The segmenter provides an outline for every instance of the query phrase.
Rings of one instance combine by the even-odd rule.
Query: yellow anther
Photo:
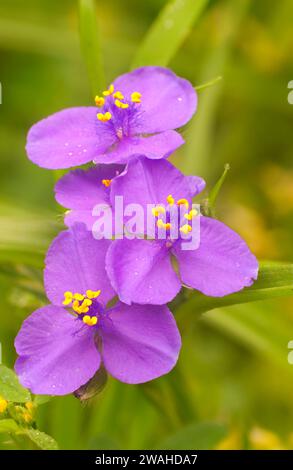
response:
[[[162,206],[158,206],[154,208],[152,208],[152,212],[153,216],[158,217],[160,213],[161,214],[165,213],[165,208]]]
[[[93,326],[97,324],[98,320],[96,316],[92,317],[88,316],[90,315],[85,315],[83,318],[83,322],[89,326]]]
[[[124,100],[124,96],[120,91],[116,91],[113,95],[113,97],[118,99],[120,100]]]
[[[64,292],[64,298],[63,305],[68,305],[72,302],[73,298],[73,296],[72,292],[68,291]]]
[[[32,416],[29,412],[25,412],[24,410],[23,414],[23,418],[26,423],[29,423],[33,421],[33,418]]]
[[[95,103],[98,107],[102,107],[105,103],[105,98],[98,96],[96,96],[95,99]]]
[[[191,232],[192,231],[192,227],[190,225],[186,224],[184,225],[180,228],[180,231],[185,234],[187,234]]]
[[[166,230],[170,230],[171,228],[171,224],[169,223],[164,223],[160,218],[157,222],[157,227],[160,228],[164,228]]]
[[[28,409],[26,410],[32,411],[34,408],[34,404],[32,402],[28,402],[24,404],[26,405],[24,406]]]
[[[86,306],[87,307],[91,305],[92,305],[92,300],[91,300],[87,298],[87,299],[84,300],[82,304],[82,307]]]
[[[79,293],[76,293],[73,295],[73,299],[80,301],[84,300],[85,296]]]
[[[101,290],[96,291],[88,290],[86,291],[86,295],[89,299],[93,299],[96,298],[101,294]]]
[[[97,116],[98,120],[100,120],[102,122],[106,122],[110,120],[112,116],[113,115],[109,112],[105,112],[107,113],[102,114],[104,113],[98,113]]]
[[[115,103],[115,104],[118,108],[125,109],[129,107],[130,106],[126,103],[121,102],[120,100],[116,99],[114,103]]]
[[[0,413],[4,413],[6,411],[8,404],[8,403],[4,398],[0,397]]]
[[[174,205],[175,200],[174,199],[172,195],[170,194],[169,194],[166,199],[167,199],[167,201],[170,206]]]
[[[191,220],[195,217],[197,216],[198,212],[196,209],[191,209],[193,210],[190,210],[188,214],[184,214],[184,218],[190,221]]]
[[[112,95],[114,91],[114,86],[112,83],[107,90],[103,91],[103,95],[106,96]]]
[[[72,305],[72,309],[77,313],[79,314],[80,312],[81,314],[80,310],[80,306],[79,301],[75,300]]]
[[[110,179],[104,179],[103,178],[102,183],[105,187],[109,187],[111,183],[112,180]]]
[[[185,205],[186,208],[190,207],[189,206],[188,200],[184,198],[181,199],[180,198],[177,202],[178,207],[179,206],[181,205]]]
[[[131,101],[135,103],[141,103],[141,95],[142,97],[141,93],[137,92],[133,92],[131,95]]]

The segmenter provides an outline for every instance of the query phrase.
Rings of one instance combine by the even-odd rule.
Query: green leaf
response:
[[[105,87],[105,80],[102,57],[99,34],[98,33],[98,25],[96,19],[95,0],[80,0],[79,3],[80,38],[82,52],[87,68],[92,91],[93,97],[97,94],[99,90],[103,90]]]
[[[0,394],[5,400],[15,402],[21,403],[26,402],[31,400],[31,396],[28,390],[21,386],[15,373],[10,369],[3,365],[0,365]]]
[[[190,30],[193,24],[200,16],[207,4],[209,0],[172,0],[167,3],[160,13],[148,32],[145,38],[139,48],[132,64],[132,69],[144,65],[157,65],[166,66],[175,54]]]
[[[15,433],[19,431],[20,429],[17,423],[12,419],[4,419],[0,420],[0,433]]]
[[[45,433],[35,429],[29,429],[25,430],[25,433],[31,440],[33,442],[40,448],[44,450],[58,450],[58,445],[56,441],[50,436],[46,434]]]
[[[36,406],[39,406],[45,404],[51,400],[52,398],[52,396],[46,395],[38,395],[34,397],[33,402]]]
[[[174,435],[169,437],[158,446],[158,448],[163,449],[182,450],[187,449],[206,450],[213,449],[219,441],[225,437],[227,431],[223,425],[216,423],[205,423],[203,422],[190,425],[182,429]]]
[[[274,262],[262,262],[260,265],[258,280],[252,286],[234,294],[223,297],[209,297],[197,292],[192,294],[188,300],[178,308],[178,316],[184,316],[187,312],[193,311],[199,314],[216,308],[256,301],[269,299],[277,297],[289,296],[293,295],[293,264],[280,263]]]

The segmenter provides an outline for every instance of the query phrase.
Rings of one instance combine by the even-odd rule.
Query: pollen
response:
[[[191,220],[195,217],[197,216],[198,212],[196,209],[191,209],[193,210],[190,210],[188,214],[184,214],[184,218],[190,221]]]
[[[113,94],[114,92],[114,86],[112,83],[107,90],[103,91],[103,95],[105,96],[109,96]]]
[[[172,195],[170,194],[169,194],[166,199],[167,199],[168,204],[171,206],[173,206],[175,201]]]
[[[186,208],[190,207],[189,206],[188,200],[184,198],[177,200],[177,204],[178,206],[183,205],[185,205]]]
[[[98,320],[99,319],[95,316],[92,317],[88,315],[86,315],[83,317],[83,321],[86,325],[91,326],[93,326],[97,324]]]
[[[73,298],[73,296],[72,292],[68,291],[64,292],[64,298],[63,305],[68,305],[72,302]]]
[[[87,289],[86,294],[89,299],[93,299],[98,297],[101,293],[101,290],[96,291],[88,290]]]
[[[123,103],[123,102],[117,99],[116,99],[114,103],[115,103],[116,107],[120,108],[121,109],[126,109],[130,106],[126,103]]]
[[[113,98],[117,98],[119,100],[124,100],[124,96],[120,91],[116,91],[113,95]]]
[[[142,97],[141,93],[137,92],[133,92],[131,95],[131,101],[135,103],[141,103],[141,97]]]
[[[157,227],[160,228],[164,228],[166,230],[170,230],[171,228],[171,224],[169,223],[164,223],[160,218],[157,222]]]
[[[8,406],[8,403],[5,399],[0,396],[0,413],[4,413],[6,410]]]
[[[98,107],[102,107],[105,103],[105,99],[104,97],[96,96],[95,99],[95,103]]]
[[[80,301],[84,300],[85,296],[79,293],[76,293],[73,295],[73,299]]]
[[[158,217],[161,214],[165,213],[165,208],[162,206],[158,206],[153,208],[152,209],[152,213],[154,217]]]
[[[186,224],[184,225],[180,228],[180,231],[185,234],[187,234],[191,232],[192,231],[192,227],[190,225]]]
[[[98,120],[102,122],[106,122],[110,120],[112,116],[113,115],[109,112],[105,112],[107,113],[102,114],[104,113],[98,113],[97,116]]]
[[[104,179],[103,178],[102,183],[105,187],[109,187],[111,185],[111,181],[113,180],[110,179]]]

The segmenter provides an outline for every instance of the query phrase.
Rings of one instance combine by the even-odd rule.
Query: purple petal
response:
[[[177,76],[170,70],[165,68],[149,66],[140,68],[117,78],[114,83],[115,89],[120,91],[129,99],[132,92],[140,92],[142,95],[140,107],[142,112],[142,117],[135,133],[154,133],[181,127],[188,122],[196,110],[197,102],[197,96],[195,91],[190,82]]]
[[[122,382],[131,383],[143,383],[154,379],[169,372],[175,365],[177,361],[181,345],[180,334],[178,330],[173,316],[166,306],[142,306],[134,305],[130,307],[119,302],[110,312],[106,326],[102,331],[103,343],[103,348],[102,355],[105,366],[109,373]]]
[[[131,156],[141,154],[151,159],[157,159],[166,158],[179,147],[184,143],[184,141],[180,134],[175,131],[170,130],[158,134],[146,137],[140,137],[124,138],[107,152],[108,153],[101,154],[95,158],[95,163],[107,163],[111,162],[120,163],[127,163]]]
[[[28,134],[26,150],[29,157],[33,162],[42,167],[50,169],[59,169],[68,168],[92,161],[99,154],[104,152],[109,147],[114,144],[116,139],[113,133],[97,119],[97,109],[94,107],[79,107],[66,109],[56,113],[40,121],[31,128]]]
[[[144,207],[148,204],[167,204],[166,199],[170,193],[176,200],[183,198],[190,200],[194,194],[195,186],[191,182],[190,177],[185,176],[175,167],[169,162],[165,160],[150,160],[141,156],[130,161],[125,171],[118,177],[114,180],[111,186],[111,201],[114,205],[115,196],[123,196],[124,205],[135,203]]]
[[[204,180],[201,177],[197,176],[187,176],[188,182],[189,180],[190,190],[193,197],[197,195],[202,192],[205,188],[206,184]]]
[[[15,365],[15,369],[22,385],[28,388],[35,394],[63,395],[71,393],[91,379],[100,366],[100,355],[95,346],[92,328],[84,326],[80,320],[76,319],[62,308],[50,305],[37,310],[25,320],[15,340],[15,347],[19,357]]]
[[[181,278],[183,282],[189,286],[194,288],[209,296],[221,297],[238,291],[247,286],[252,285],[258,274],[258,263],[256,259],[240,236],[222,223],[216,220],[205,217],[201,217],[200,222],[200,245],[198,249],[194,250],[181,250],[177,245],[174,252],[178,259]]]
[[[87,170],[75,170],[68,173],[58,181],[55,187],[55,196],[58,203],[72,210],[65,216],[65,224],[71,227],[74,223],[81,222],[85,223],[88,229],[91,230],[96,219],[92,214],[94,207],[98,204],[103,204],[106,206],[110,204],[109,193],[111,191],[102,184],[102,179],[111,180],[124,170],[124,166],[120,165],[103,165]]]
[[[155,304],[162,305],[172,300],[177,294],[181,288],[181,284],[172,266],[171,261],[170,254],[163,241],[155,241],[140,239],[127,240],[126,238],[122,240],[117,240],[112,243],[108,251],[106,259],[106,269],[111,282],[121,301],[127,304],[135,303],[142,304]]]
[[[47,254],[45,265],[44,278],[46,293],[51,302],[56,305],[62,305],[65,291],[77,292],[84,294],[88,289],[94,291],[101,290],[101,294],[98,300],[106,304],[115,294],[107,277],[105,269],[105,256],[111,241],[103,239],[99,240],[95,240],[91,232],[87,230],[83,224],[77,224],[72,228],[59,234],[52,243]]]

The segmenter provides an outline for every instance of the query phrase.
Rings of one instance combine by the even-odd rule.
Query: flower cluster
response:
[[[180,351],[181,339],[175,320],[166,304],[174,299],[183,285],[211,296],[225,296],[252,284],[257,276],[258,264],[245,243],[236,233],[219,221],[201,215],[199,209],[192,204],[192,199],[204,189],[205,183],[200,177],[184,175],[165,159],[184,142],[180,134],[175,130],[187,123],[196,110],[197,97],[192,85],[169,70],[159,67],[144,67],[119,77],[103,92],[95,98],[95,106],[63,110],[34,125],[28,134],[27,151],[29,158],[39,166],[51,169],[67,168],[91,162],[95,166],[70,171],[58,181],[55,190],[56,200],[68,210],[64,219],[67,229],[59,234],[50,247],[46,257],[44,275],[44,285],[50,304],[39,309],[26,319],[15,341],[18,358],[15,367],[21,383],[37,394],[64,395],[75,391],[88,382],[102,366],[114,377],[126,383],[144,383],[167,373],[175,366]],[[117,224],[118,217],[117,200],[123,200],[124,205],[143,208],[139,219],[139,236],[103,236],[101,225],[97,230],[95,208],[97,204],[110,210],[110,223]],[[123,213],[122,226],[132,230],[129,218]],[[196,227],[196,243],[186,246],[193,236]],[[153,225],[150,230],[147,219],[151,218]]]

